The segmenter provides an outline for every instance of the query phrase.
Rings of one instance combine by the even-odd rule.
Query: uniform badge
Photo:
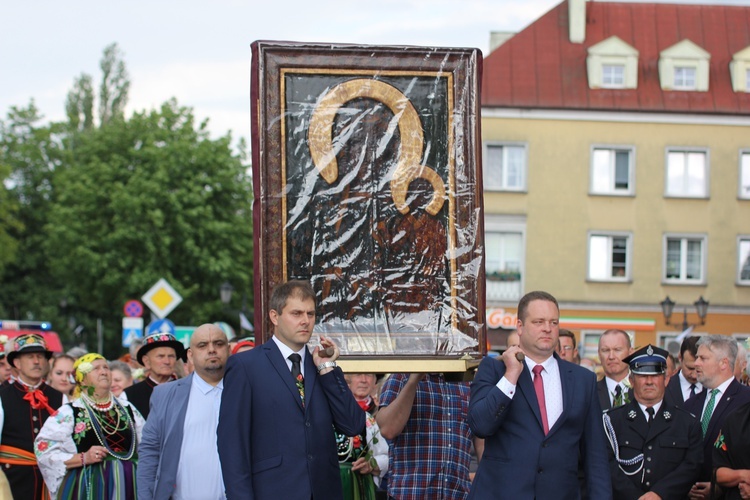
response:
[[[637,414],[636,413],[634,410],[630,410],[628,414],[628,419],[632,421],[633,420],[635,419]]]
[[[654,351],[651,345],[649,345],[646,352],[647,352],[648,356],[652,356]]]
[[[669,411],[665,411],[663,414],[665,420],[667,420],[667,421],[671,419],[671,413]]]

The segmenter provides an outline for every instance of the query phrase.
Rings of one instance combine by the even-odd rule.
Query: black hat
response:
[[[186,354],[184,346],[173,334],[164,332],[156,332],[144,338],[143,344],[137,352],[137,359],[140,364],[143,365],[143,356],[153,349],[159,347],[169,347],[174,348],[177,358],[186,361]]]
[[[13,366],[14,359],[21,354],[39,352],[44,353],[47,360],[48,360],[52,357],[53,353],[47,349],[46,343],[43,337],[38,334],[25,334],[19,336],[14,339],[13,350],[7,353],[7,360],[10,365]]]
[[[668,351],[649,344],[630,355],[622,360],[629,365],[631,373],[642,375],[654,375],[666,373]]]

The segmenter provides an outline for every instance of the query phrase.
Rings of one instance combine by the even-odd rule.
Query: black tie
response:
[[[648,414],[648,424],[651,425],[652,421],[653,421],[655,412],[653,407],[648,407],[647,406],[646,411]]]
[[[690,389],[690,394],[689,398],[692,398],[696,393],[696,386],[695,384],[691,384]]]
[[[301,361],[301,356],[296,353],[291,354],[288,358],[292,364],[291,372],[293,377],[297,382],[299,376],[301,375],[301,371],[300,367]]]
[[[615,389],[615,393],[613,403],[613,407],[618,407],[622,405],[623,403],[623,399],[621,386],[618,384]]]

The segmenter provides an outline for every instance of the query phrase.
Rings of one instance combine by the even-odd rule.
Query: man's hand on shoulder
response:
[[[518,360],[517,355],[519,353],[524,353],[519,346],[512,346],[504,352],[501,358],[507,368],[504,376],[511,384],[516,385],[519,377],[523,370],[524,362]]]

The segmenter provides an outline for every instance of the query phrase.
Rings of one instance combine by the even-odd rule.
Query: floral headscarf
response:
[[[77,359],[74,364],[75,378],[76,381],[79,385],[83,383],[85,376],[93,370],[93,362],[100,359],[106,361],[106,359],[101,355],[97,353],[89,353]]]

